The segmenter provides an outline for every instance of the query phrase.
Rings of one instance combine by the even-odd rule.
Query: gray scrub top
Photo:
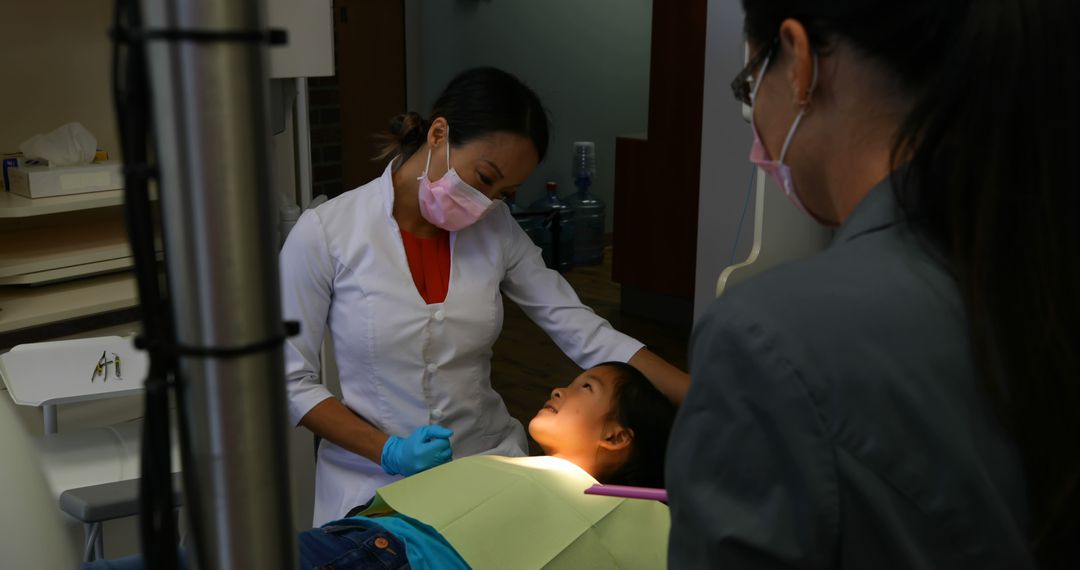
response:
[[[874,188],[856,208],[827,250],[817,256],[772,270],[731,289],[713,304],[695,329],[691,349],[691,389],[677,417],[669,446],[666,471],[672,517],[669,561],[672,568],[905,568],[1035,568],[1024,543],[1029,516],[1019,449],[1004,430],[976,374],[963,303],[955,281],[902,220],[888,179]]]

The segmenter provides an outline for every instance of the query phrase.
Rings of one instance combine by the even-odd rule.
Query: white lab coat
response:
[[[420,426],[436,423],[455,430],[451,440],[454,457],[481,454],[520,456],[528,452],[523,425],[512,418],[490,382],[490,358],[503,322],[502,293],[517,303],[579,366],[588,367],[604,361],[626,361],[644,345],[621,333],[583,304],[562,276],[544,266],[539,250],[520,228],[502,203],[472,227],[451,234],[451,273],[448,294],[444,303],[427,305],[414,285],[397,222],[391,217],[394,196],[390,166],[381,177],[304,213],[289,235],[280,257],[284,318],[300,321],[301,333],[287,341],[285,351],[290,417],[295,424],[318,403],[333,395],[319,382],[319,354],[325,331],[332,335],[344,404],[387,434],[405,437]],[[341,517],[351,508],[369,501],[377,488],[398,478],[385,474],[379,465],[325,440],[318,449],[314,526]]]

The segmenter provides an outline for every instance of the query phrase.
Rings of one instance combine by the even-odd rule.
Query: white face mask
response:
[[[475,223],[493,209],[494,202],[481,192],[463,181],[450,164],[450,141],[447,133],[446,149],[447,173],[438,180],[431,182],[428,175],[432,152],[430,146],[424,172],[419,178],[419,203],[422,216],[433,225],[448,231],[459,231]]]

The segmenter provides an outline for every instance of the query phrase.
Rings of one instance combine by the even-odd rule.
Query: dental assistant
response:
[[[503,294],[518,304],[578,366],[586,368],[605,361],[628,362],[643,372],[665,395],[678,403],[688,387],[688,377],[622,333],[581,303],[569,284],[556,272],[545,268],[539,249],[526,237],[501,200],[528,178],[548,149],[548,119],[538,97],[514,76],[491,67],[465,71],[452,80],[435,104],[427,122],[414,112],[394,119],[384,157],[392,159],[381,177],[302,214],[280,254],[284,318],[300,321],[301,333],[288,341],[285,352],[290,417],[324,439],[318,450],[314,525],[319,526],[370,500],[377,487],[458,457],[477,454],[526,455],[527,447],[523,426],[512,418],[490,382],[492,348],[503,323]],[[319,356],[324,334],[331,335],[344,398],[339,402],[319,381]]]
[[[1051,569],[1080,567],[1080,295],[1077,175],[1080,74],[1080,4],[1039,0],[816,0],[743,0],[751,59],[732,85],[737,100],[753,105],[753,160],[810,216],[837,229],[831,246],[812,257],[764,272],[724,293],[698,322],[691,345],[692,386],[673,428],[666,467],[672,517],[669,564],[673,568],[800,569]]]

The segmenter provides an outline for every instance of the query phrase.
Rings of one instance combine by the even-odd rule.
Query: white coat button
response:
[[[443,413],[441,409],[436,409],[431,411],[431,418],[435,420],[441,420],[443,417]]]
[[[429,363],[426,368],[429,373],[434,373],[436,372],[438,367],[433,363]]]
[[[441,310],[439,310],[434,313],[434,319],[439,322],[440,322],[444,321],[445,317],[445,313]]]

